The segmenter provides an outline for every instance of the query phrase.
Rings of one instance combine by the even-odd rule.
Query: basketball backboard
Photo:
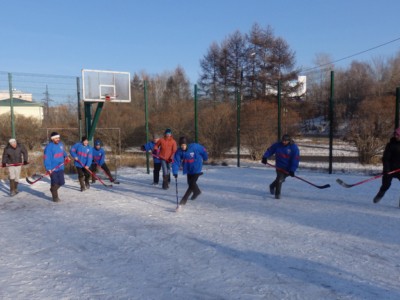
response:
[[[86,102],[103,102],[107,101],[112,102],[131,102],[130,77],[130,73],[126,72],[122,72],[98,70],[92,70],[82,69],[82,87],[83,95],[82,100]]]

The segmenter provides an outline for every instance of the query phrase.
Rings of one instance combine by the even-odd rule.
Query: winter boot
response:
[[[270,183],[269,190],[270,190],[270,194],[273,195],[275,194],[275,187],[273,183],[271,185]]]
[[[381,189],[374,198],[373,201],[373,203],[378,203],[383,197],[385,193],[386,192],[382,192]]]
[[[90,189],[89,177],[85,177],[85,187],[86,189]]]
[[[93,185],[96,181],[95,177],[93,175],[91,178],[91,182]]]
[[[280,194],[275,194],[275,199],[279,199],[278,200],[281,198]]]
[[[52,185],[50,189],[52,196],[52,201],[55,202],[59,202],[61,201],[58,196],[58,189],[61,187],[58,185]]]
[[[164,175],[166,176],[163,176],[163,179],[162,188],[166,190],[169,188],[168,179],[168,175]]]
[[[79,177],[79,179],[81,190],[80,188],[81,192],[85,191],[86,187],[85,186],[84,178],[83,177]]]
[[[18,188],[18,186],[19,182],[15,181],[14,184],[14,189],[16,194],[18,194],[19,193]]]
[[[182,198],[179,204],[181,205],[185,205],[189,197],[192,192],[192,191],[189,187],[186,192]]]
[[[168,174],[168,183],[171,183],[171,174]]]
[[[15,186],[15,181],[14,179],[10,179],[10,195],[11,197],[16,195]]]
[[[201,191],[198,187],[197,185],[194,190],[193,194],[191,198],[191,200],[195,200],[201,193]]]

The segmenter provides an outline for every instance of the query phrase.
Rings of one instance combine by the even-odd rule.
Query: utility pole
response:
[[[44,102],[46,109],[46,121],[48,124],[49,120],[49,115],[50,117],[49,108],[49,102],[54,101],[51,99],[50,98],[48,90],[48,86],[46,83],[46,90],[43,94],[45,95],[45,98],[42,99]]]

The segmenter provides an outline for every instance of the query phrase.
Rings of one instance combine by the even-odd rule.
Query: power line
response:
[[[359,55],[376,49],[389,44],[397,41],[400,40],[400,37],[385,43],[379,45],[356,53],[345,57],[331,62],[307,69],[301,71],[303,72],[312,71],[312,70],[319,69],[326,66],[342,61]]]

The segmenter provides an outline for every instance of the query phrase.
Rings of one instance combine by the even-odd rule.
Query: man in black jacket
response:
[[[5,147],[2,158],[2,167],[8,167],[10,184],[10,196],[15,196],[18,192],[18,185],[21,172],[21,165],[25,165],[28,164],[28,154],[26,148],[21,144],[17,143],[16,139],[11,138],[7,146]]]
[[[379,191],[372,201],[377,204],[382,198],[387,190],[390,188],[391,184],[393,178],[400,180],[400,172],[395,172],[391,174],[387,174],[387,173],[395,170],[400,169],[400,128],[397,128],[394,133],[393,136],[387,144],[385,148],[384,153],[382,158],[383,166],[383,173],[385,173],[382,178],[382,184]]]

